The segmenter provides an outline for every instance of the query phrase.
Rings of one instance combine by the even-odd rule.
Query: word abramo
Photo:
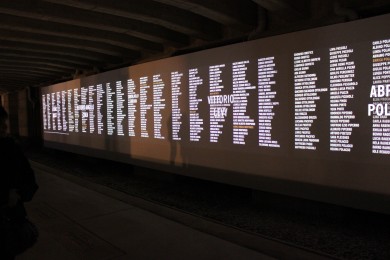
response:
[[[374,115],[381,116],[390,116],[390,107],[388,103],[377,103],[373,104],[368,104],[368,116]],[[385,84],[387,85],[373,85],[370,92],[370,98],[375,98],[390,97],[390,84]]]

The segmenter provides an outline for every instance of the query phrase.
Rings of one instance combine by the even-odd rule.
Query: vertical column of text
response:
[[[312,124],[317,120],[316,107],[316,101],[320,99],[320,97],[318,93],[327,91],[327,88],[317,88],[316,82],[318,79],[316,73],[310,73],[311,69],[314,67],[316,62],[320,61],[320,57],[313,57],[313,51],[294,53],[294,85],[295,107],[295,149],[316,150],[315,143],[319,143],[319,140],[311,131]]]
[[[51,110],[52,112],[51,106],[52,102],[51,104],[51,94],[49,93],[50,94],[46,94],[47,114],[47,129],[50,130],[52,129],[52,118],[51,120],[52,115]]]
[[[372,117],[372,153],[381,154],[390,154],[390,119],[388,118],[390,115],[390,39],[386,39],[373,42],[372,46],[373,58],[373,84],[370,93],[371,102],[368,106],[368,115]]]
[[[106,122],[107,128],[107,134],[109,135],[113,135],[115,130],[115,126],[114,119],[115,119],[114,112],[114,106],[115,92],[113,91],[110,83],[106,83],[106,106],[107,110],[106,113],[107,117],[106,115],[107,124]]]
[[[74,127],[75,129],[74,122],[74,114],[73,97],[73,89],[68,89],[67,92],[67,96],[68,118],[68,128],[69,132],[74,132]]]
[[[44,95],[42,95],[42,110],[43,126],[43,130],[47,130],[48,129],[47,122],[47,109],[48,107],[46,103],[46,96]]]
[[[79,109],[81,112],[81,131],[84,133],[86,133],[88,128],[88,121],[89,115],[87,107],[87,103],[88,89],[87,87],[81,87],[81,103],[79,107]]]
[[[251,118],[248,114],[247,116],[248,97],[250,94],[248,91],[256,89],[256,86],[252,86],[246,79],[247,71],[247,64],[249,64],[249,61],[242,61],[238,62],[234,62],[232,67],[233,79],[233,94],[234,98],[233,109],[233,144],[245,144],[245,138],[248,134],[250,129],[255,129],[255,120]]]
[[[95,131],[95,105],[94,98],[96,90],[93,84],[88,87],[88,102],[89,120],[89,133],[94,133]]]
[[[203,119],[199,115],[199,103],[203,101],[197,97],[197,93],[199,86],[203,85],[203,80],[198,75],[198,69],[194,68],[189,70],[189,112],[190,134],[190,141],[199,141],[201,137],[200,135],[203,130]]]
[[[353,99],[354,95],[350,92],[353,92],[358,83],[354,81],[355,73],[355,62],[349,59],[353,53],[353,49],[350,49],[346,46],[338,46],[330,49],[330,151],[339,151],[350,152],[354,145],[348,142],[352,133],[352,129],[359,126],[359,124],[350,122],[355,118],[354,112],[346,109],[349,99]]]
[[[156,75],[153,75],[153,108],[154,130],[154,138],[159,139],[165,139],[161,132],[162,130],[162,116],[161,111],[165,109],[165,99],[163,99],[163,92],[165,85],[162,79],[160,74]]]
[[[171,135],[172,140],[178,141],[181,140],[180,131],[182,123],[182,116],[181,109],[179,105],[179,98],[182,94],[181,90],[181,86],[182,82],[181,81],[183,74],[184,73],[180,73],[177,71],[171,73],[171,88],[172,106],[171,119],[172,137]]]
[[[62,116],[62,129],[63,131],[67,131],[68,129],[67,119],[66,100],[66,96],[67,92],[64,90],[62,91],[61,92],[61,106]]]
[[[147,98],[148,90],[151,88],[148,84],[148,77],[145,76],[140,78],[140,112],[141,132],[141,137],[149,137],[149,134],[147,130],[147,122],[148,120],[147,115],[147,111],[151,109],[152,105],[147,103],[148,97]]]
[[[57,130],[57,116],[58,118],[57,112],[58,114],[57,106],[56,102],[57,102],[56,94],[55,92],[51,94],[51,108],[52,126],[52,130]]]
[[[139,96],[135,91],[135,87],[136,89],[135,83],[132,79],[128,79],[127,81],[128,97],[128,135],[131,136],[135,136],[135,126],[136,114],[137,110],[136,105],[138,101]]]
[[[123,122],[126,114],[124,112],[124,107],[125,109],[124,102],[125,104],[124,95],[122,81],[116,81],[116,117],[117,123],[116,121],[117,131],[117,135],[120,136],[124,136],[124,129]]]
[[[97,126],[97,133],[99,134],[103,134],[104,130],[103,115],[104,114],[102,110],[105,91],[104,92],[103,86],[102,84],[98,84],[96,90],[96,100]]]
[[[279,102],[274,101],[277,92],[272,90],[272,86],[276,84],[274,78],[277,71],[275,67],[274,57],[267,57],[258,59],[258,100],[259,106],[258,110],[259,114],[259,146],[272,147],[280,147],[280,146],[277,140],[272,140],[272,121],[274,117],[275,113],[273,111],[275,106],[279,106]]]
[[[74,88],[76,89],[73,89],[73,95],[74,103],[73,101],[74,107],[74,117],[75,127],[74,125],[75,132],[79,132],[79,119],[80,115],[79,106],[79,93],[78,88]]]
[[[62,114],[61,107],[62,109],[61,100],[61,92],[57,91],[59,92],[56,92],[56,118],[57,130],[61,131],[62,129]]]
[[[231,95],[222,95],[222,93],[224,86],[221,75],[222,73],[222,69],[225,68],[225,64],[221,64],[219,65],[214,65],[209,67],[209,91],[208,102],[210,109],[210,142],[217,143],[222,132],[223,124],[226,120],[228,113],[228,109],[234,101],[234,96],[230,94]]]

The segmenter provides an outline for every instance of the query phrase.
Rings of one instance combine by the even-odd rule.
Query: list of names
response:
[[[313,57],[314,53],[313,51],[305,51],[307,52],[294,53],[294,79],[295,121],[295,149],[312,150],[316,150],[316,144],[320,141],[311,131],[312,125],[317,118],[316,102],[320,99],[319,93],[328,91],[327,88],[317,88],[317,74],[312,72],[311,68],[314,68],[316,62],[320,61],[320,57]]]
[[[106,122],[107,128],[107,134],[109,135],[113,135],[115,130],[115,125],[114,118],[115,120],[114,113],[114,103],[115,97],[114,99],[115,93],[112,88],[110,83],[106,83],[106,99],[107,117],[106,115],[107,124]]]
[[[56,103],[56,92],[55,92],[51,94],[51,108],[52,114],[51,112],[52,122],[52,130],[57,130],[57,115],[58,111]]]
[[[346,109],[349,100],[355,98],[353,93],[358,84],[354,79],[355,77],[355,62],[349,58],[355,52],[347,46],[338,46],[330,49],[330,151],[337,151],[350,152],[353,147],[353,143],[350,143],[350,138],[353,128],[359,127],[359,124],[351,122],[351,120],[355,119],[355,114],[350,110]]]
[[[68,121],[68,128],[69,132],[74,132],[74,112],[73,107],[74,109],[73,102],[73,89],[68,89],[67,92],[67,103]]]
[[[42,107],[43,123],[43,129],[46,130],[48,129],[48,125],[47,121],[48,115],[49,111],[48,113],[48,106],[46,102],[47,102],[46,99],[46,95],[42,95]]]
[[[104,100],[104,96],[105,92],[103,86],[103,84],[98,84],[96,88],[96,101],[97,107],[96,105],[97,121],[97,132],[99,135],[104,133],[104,123],[103,119],[104,117],[104,113],[102,109]]]
[[[75,133],[137,137],[178,141],[182,140],[205,143],[219,143],[228,138],[230,145],[249,145],[254,149],[261,147],[280,148],[288,138],[293,149],[311,151],[318,150],[332,152],[329,154],[354,153],[354,149],[371,145],[371,154],[390,154],[390,39],[382,39],[359,44],[336,45],[316,50],[306,49],[302,52],[288,53],[290,64],[279,64],[284,56],[278,54],[274,56],[261,56],[251,59],[240,59],[230,63],[215,63],[205,66],[192,68],[186,71],[176,70],[123,80],[113,80],[94,85],[74,86],[67,85],[64,89],[54,86],[49,93],[42,95],[43,129],[48,132]],[[368,134],[368,139],[361,145],[358,136],[364,136],[364,125],[372,127]],[[279,129],[275,129],[284,117],[286,122],[281,122],[291,128],[285,134]],[[372,66],[372,78],[369,70],[369,78],[357,74]],[[362,107],[358,104],[366,101],[368,115],[361,116]],[[282,90],[286,88],[285,84],[293,84],[294,88],[286,91],[286,96],[282,96]],[[282,77],[282,73],[293,69],[293,75]],[[371,46],[370,50],[361,50],[360,45]],[[286,103],[288,107],[279,107],[281,103]],[[294,115],[290,122],[287,117]]]
[[[73,89],[73,96],[74,114],[74,128],[75,132],[79,132],[79,120],[80,116],[79,107],[79,92],[77,88]]]
[[[198,89],[203,83],[203,79],[198,76],[198,69],[194,68],[189,70],[189,113],[190,135],[190,141],[199,141],[201,137],[200,135],[203,130],[203,119],[199,115],[199,104],[203,100],[197,96]]]
[[[163,92],[165,85],[162,79],[160,74],[158,74],[153,76],[153,108],[154,130],[154,138],[159,139],[165,139],[165,138],[162,134],[162,115],[161,111],[165,109],[165,100],[163,97]]]
[[[87,132],[89,115],[87,108],[87,103],[88,89],[89,88],[83,87],[81,89],[81,103],[79,107],[78,108],[81,112],[81,121],[82,123],[81,128],[82,132],[85,133]]]
[[[372,48],[373,50],[373,84],[370,93],[371,103],[369,106],[369,115],[372,115],[372,153],[379,154],[390,154],[390,76],[390,39],[386,39],[373,42]]]
[[[172,137],[171,135],[172,140],[176,141],[180,141],[182,139],[180,135],[180,131],[182,123],[182,114],[181,109],[179,105],[179,100],[180,96],[182,96],[181,86],[182,82],[181,81],[183,75],[184,74],[177,71],[171,73],[171,92],[172,102],[171,121]]]
[[[123,89],[122,81],[116,81],[116,117],[117,123],[116,121],[117,129],[117,135],[120,136],[124,136],[124,127],[123,122],[125,118],[126,115],[124,111],[125,105],[124,106],[125,101],[124,96],[125,95]]]
[[[58,91],[56,93],[56,101],[57,111],[56,116],[57,130],[60,131],[62,130],[62,112],[61,97],[61,93],[62,92]]]
[[[258,96],[259,111],[258,109],[259,117],[259,146],[270,147],[281,147],[277,140],[273,140],[271,135],[272,131],[272,121],[275,115],[274,111],[274,107],[279,105],[280,102],[274,101],[277,93],[271,89],[276,83],[274,79],[276,73],[275,64],[274,57],[267,57],[258,59]]]
[[[210,142],[217,143],[222,132],[223,124],[226,120],[228,113],[228,109],[234,101],[234,96],[230,94],[231,95],[223,95],[221,92],[223,91],[224,87],[221,76],[223,67],[224,69],[226,64],[221,64],[219,65],[214,65],[209,67],[209,91],[208,102],[210,109]]]
[[[95,132],[95,106],[94,99],[96,90],[93,84],[88,87],[88,103],[87,108],[89,115],[89,133],[91,133],[91,134]]]
[[[247,67],[249,64],[249,60],[244,61],[234,62],[232,66],[233,90],[234,99],[233,108],[233,143],[245,145],[245,138],[248,134],[250,129],[254,129],[255,125],[255,120],[248,115],[247,114],[248,99],[250,92],[256,89],[256,86],[251,85],[246,78],[247,72]]]
[[[145,137],[145,138],[149,137],[149,134],[147,130],[147,124],[148,120],[147,115],[148,110],[150,110],[153,104],[147,103],[148,99],[148,90],[150,89],[150,85],[148,83],[148,77],[145,76],[140,78],[140,112],[141,132],[141,137]]]
[[[136,136],[135,131],[135,123],[136,119],[137,105],[139,97],[139,94],[136,93],[136,88],[135,83],[132,79],[128,79],[127,81],[128,95],[128,135],[131,136]]]
[[[61,101],[62,121],[62,129],[65,133],[68,129],[67,117],[66,96],[66,91],[64,90],[62,91],[61,92]]]

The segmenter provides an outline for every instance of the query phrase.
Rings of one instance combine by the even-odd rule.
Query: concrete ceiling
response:
[[[217,46],[264,37],[271,35],[384,14],[390,12],[390,0],[200,0],[31,0],[1,0],[0,5],[0,93],[14,92],[29,87],[43,86],[130,65]]]

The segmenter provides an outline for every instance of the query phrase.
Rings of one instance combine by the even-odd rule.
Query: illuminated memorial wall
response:
[[[389,196],[390,166],[390,34],[388,27],[389,15],[377,17],[250,41],[132,66],[46,87],[41,89],[41,101],[43,136],[46,146],[109,159],[141,164],[186,175],[229,183],[252,188],[279,192],[311,198],[336,202],[343,196],[348,197],[347,190]]]

